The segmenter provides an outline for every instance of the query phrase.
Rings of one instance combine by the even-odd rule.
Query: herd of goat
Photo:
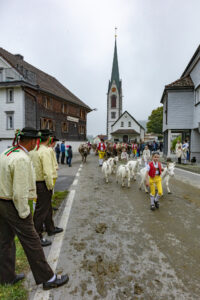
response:
[[[136,180],[137,176],[140,180],[139,189],[145,188],[144,189],[147,194],[148,192],[147,188],[145,184],[146,178],[146,167],[140,168],[142,165],[142,160],[141,158],[137,158],[137,160],[131,160],[126,163],[128,164],[120,164],[118,167],[118,157],[112,157],[107,160],[103,162],[102,169],[103,174],[105,178],[106,183],[108,183],[111,175],[114,174],[116,175],[116,182],[121,184],[122,188],[123,187],[125,186],[125,182],[127,179],[127,187],[130,187],[131,180]],[[163,171],[161,175],[162,179],[162,183],[165,184],[167,189],[168,193],[171,193],[169,187],[169,181],[170,177],[174,176],[174,172],[175,164],[170,162],[165,166]]]

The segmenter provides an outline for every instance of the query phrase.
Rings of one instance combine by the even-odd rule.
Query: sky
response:
[[[112,64],[114,51],[115,27],[117,27],[117,45],[119,69],[123,92],[123,111],[127,110],[136,120],[147,120],[153,109],[161,106],[160,101],[165,85],[179,79],[192,56],[200,43],[200,0],[194,0],[70,0],[0,0],[0,46],[13,54],[19,53],[24,56],[24,60],[45,72],[55,77],[73,93],[93,109],[98,109],[88,114],[87,133],[94,135],[106,133],[106,110],[108,83],[111,76]]]

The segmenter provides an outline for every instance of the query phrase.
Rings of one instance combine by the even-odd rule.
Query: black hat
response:
[[[15,136],[12,144],[13,146],[17,146],[19,142],[19,138],[24,138],[35,139],[39,137],[38,135],[38,131],[34,128],[30,127],[26,127],[22,129],[23,130],[17,129],[15,132]]]
[[[57,139],[56,136],[52,136],[53,140],[53,142],[55,142],[59,141],[58,137]]]
[[[25,137],[36,138],[40,137],[38,135],[38,130],[34,129],[36,128],[29,127],[25,127],[20,131],[21,130],[17,129],[15,135],[22,137],[22,136]]]
[[[40,130],[39,131],[39,135],[43,137],[49,137],[51,135],[51,131],[50,133],[49,129],[42,129]]]

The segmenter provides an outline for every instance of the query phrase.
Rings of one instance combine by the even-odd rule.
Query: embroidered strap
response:
[[[12,152],[19,152],[19,150],[17,150],[21,147],[17,146],[15,146],[13,147],[6,152],[5,151],[5,155],[9,156]]]

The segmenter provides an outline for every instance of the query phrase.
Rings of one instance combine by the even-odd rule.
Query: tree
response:
[[[158,108],[153,110],[151,114],[148,118],[147,127],[147,133],[151,133],[162,134],[163,115],[163,105],[162,107],[158,107]]]

